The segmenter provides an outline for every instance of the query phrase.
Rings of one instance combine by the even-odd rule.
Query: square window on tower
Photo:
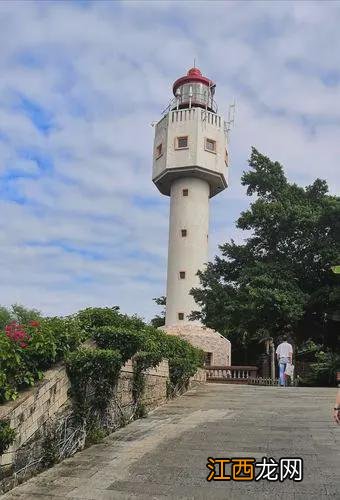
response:
[[[155,155],[157,160],[160,156],[162,156],[163,151],[162,150],[162,143],[161,143],[157,146],[156,150],[156,154]]]
[[[185,279],[186,275],[185,271],[180,271],[179,274],[180,279]]]
[[[188,189],[183,189],[182,194],[183,192],[183,196],[188,196]]]
[[[212,364],[212,353],[210,352],[205,352],[204,355],[204,366],[211,366]]]
[[[216,153],[216,141],[211,139],[206,138],[205,141],[205,150],[214,153]]]
[[[187,235],[187,230],[186,229],[182,229],[181,231],[181,235],[182,237],[186,237]]]
[[[175,149],[187,149],[188,147],[188,136],[179,136],[181,137],[176,137],[175,142]]]
[[[184,320],[184,313],[180,312],[179,314],[178,312],[178,319],[180,320]]]

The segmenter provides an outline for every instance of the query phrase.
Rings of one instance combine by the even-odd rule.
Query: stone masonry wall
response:
[[[0,458],[0,466],[9,465],[14,461],[16,450],[18,449],[31,439],[38,430],[43,427],[48,420],[52,422],[58,413],[59,409],[68,402],[68,391],[70,384],[64,366],[59,366],[45,372],[44,380],[31,389],[26,390],[20,395],[18,399],[0,406],[0,419],[8,419],[11,427],[16,431],[16,438],[13,444]]]
[[[178,325],[161,327],[167,334],[179,336],[193,345],[201,349],[206,353],[211,353],[211,365],[220,366],[231,366],[231,346],[230,341],[214,330],[201,325],[193,324],[185,324],[183,325]]]
[[[60,410],[65,411],[71,404],[68,392],[70,385],[65,366],[61,365],[45,372],[44,380],[31,389],[24,391],[17,400],[0,406],[0,419],[8,419],[12,428],[16,431],[16,437],[13,444],[0,458],[0,467],[13,464],[18,450],[35,436],[47,423],[50,427],[54,420],[60,417]],[[169,372],[167,360],[162,362],[157,367],[146,371],[146,383],[143,402],[148,410],[166,402],[166,388]],[[133,411],[132,388],[133,369],[131,361],[128,361],[121,371],[117,387],[117,400],[126,417]]]

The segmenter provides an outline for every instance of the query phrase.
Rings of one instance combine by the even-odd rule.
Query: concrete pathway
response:
[[[102,442],[81,452],[39,475],[5,495],[2,499],[91,499],[95,500],[171,498],[214,499],[305,499],[340,498],[340,427],[332,423],[330,410],[334,403],[335,389],[311,388],[284,388],[207,384],[187,393],[156,410],[145,419],[134,422],[113,434]],[[257,462],[264,457],[272,457],[278,461],[282,457],[301,457],[304,461],[304,478],[302,483],[287,479],[283,482],[257,481],[206,481],[209,471],[206,466],[208,457],[222,458],[241,457],[255,457]]]

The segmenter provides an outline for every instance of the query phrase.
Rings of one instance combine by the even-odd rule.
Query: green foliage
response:
[[[77,351],[70,353],[66,359],[66,367],[72,386],[72,391],[73,397],[77,405],[78,415],[87,416],[94,410],[105,410],[113,393],[122,364],[122,359],[121,355],[118,351],[109,349],[96,349],[82,348]]]
[[[57,463],[59,459],[58,442],[58,438],[55,432],[50,430],[45,436],[42,443],[42,448],[43,452],[42,457],[42,463],[44,467],[50,467]]]
[[[85,447],[97,444],[102,441],[106,434],[103,428],[98,425],[94,424],[92,426],[88,428],[86,435],[86,438]]]
[[[32,385],[34,382],[34,377],[30,370],[26,364],[23,355],[23,350],[17,343],[12,341],[6,336],[4,332],[0,332],[0,350],[1,354],[0,365],[0,403],[6,401],[13,400],[17,398],[19,388],[26,385]]]
[[[93,331],[93,337],[99,347],[107,349],[115,349],[119,351],[122,357],[123,363],[124,363],[134,355],[137,351],[141,349],[143,342],[143,336],[135,331],[124,330],[124,331],[119,330],[115,327],[109,326],[103,326]]]
[[[8,420],[0,420],[0,455],[2,455],[8,448],[13,442],[16,434],[14,429],[11,428]]]
[[[13,318],[9,309],[3,306],[0,306],[0,328],[1,330],[5,328],[6,325],[10,323],[13,319]]]
[[[167,353],[169,364],[170,380],[171,388],[170,392],[174,393],[187,387],[190,377],[194,375],[199,367],[203,366],[204,354],[202,350],[196,348],[181,338],[170,335],[166,337]]]
[[[130,316],[120,313],[118,305],[110,308],[87,308],[78,312],[76,315],[80,322],[82,329],[89,334],[91,334],[99,328],[105,326],[109,326],[116,327],[121,330],[125,329],[130,330],[139,330],[144,327],[144,322],[137,316]]]
[[[41,314],[38,310],[34,309],[30,309],[18,304],[14,304],[8,308],[4,306],[0,306],[0,330],[4,330],[5,326],[14,321],[18,322],[20,324],[27,324],[33,320],[41,320],[42,318]]]
[[[144,323],[139,317],[121,314],[116,306],[112,308],[88,308],[71,317],[61,318],[41,318],[38,322],[30,320],[27,324],[14,326],[12,331],[0,332],[0,403],[16,398],[20,389],[33,384],[43,376],[42,371],[59,361],[65,359],[67,368],[72,384],[73,394],[77,408],[77,413],[90,421],[89,414],[94,409],[94,422],[90,425],[97,425],[96,412],[104,411],[113,393],[118,375],[122,364],[132,357],[134,366],[133,395],[136,405],[138,415],[146,414],[142,402],[145,383],[144,373],[148,368],[157,366],[164,358],[169,360],[171,383],[174,391],[185,386],[189,379],[202,363],[202,353],[183,340],[167,335],[162,331]],[[97,342],[99,349],[78,349],[87,337],[91,337]],[[15,308],[17,315],[23,318],[25,309]]]
[[[54,341],[56,345],[56,355],[57,361],[61,359],[69,352],[76,350],[86,338],[86,334],[82,328],[79,320],[75,317],[54,317],[46,318],[41,324],[42,329],[50,331],[52,333]]]
[[[67,353],[77,348],[85,337],[76,318],[67,317],[65,318],[42,318],[36,323],[28,323],[19,326],[26,334],[24,348],[21,343],[10,337],[3,331],[0,331],[0,350],[1,354],[0,365],[0,403],[16,398],[18,394],[18,390],[27,386],[33,385],[36,380],[42,379],[42,371],[50,367],[58,361],[62,360]]]
[[[165,325],[165,318],[166,308],[165,310],[166,304],[166,297],[164,296],[160,296],[162,297],[154,298],[153,300],[157,305],[162,306],[162,310],[160,315],[156,315],[155,317],[151,319],[150,323],[153,327],[157,328]]]
[[[19,304],[15,304],[11,306],[11,315],[14,320],[21,324],[27,324],[31,321],[40,321],[42,318],[41,314],[38,310],[34,309],[29,309]]]
[[[276,340],[280,336],[284,327],[290,324],[294,331],[294,342],[299,345],[309,338],[333,351],[337,348],[337,325],[335,321],[340,302],[339,281],[337,276],[331,271],[331,267],[340,261],[340,198],[328,195],[327,182],[318,179],[310,186],[303,188],[287,181],[282,166],[253,149],[249,163],[251,169],[243,174],[242,181],[249,196],[256,195],[248,210],[242,212],[237,222],[237,228],[252,232],[245,242],[237,245],[233,240],[220,246],[222,256],[209,263],[205,271],[199,273],[201,286],[191,292],[201,309],[193,313],[192,318],[202,320],[204,324],[222,333],[233,342],[233,358],[236,363],[256,363],[258,355],[262,348],[259,342],[263,328]]]
[[[316,363],[311,364],[311,372],[308,378],[305,382],[309,385],[316,385],[320,386],[331,385],[335,385],[336,375],[336,371],[339,370],[340,364],[340,354],[328,351],[320,351],[315,354]]]
[[[143,354],[139,354],[134,360],[133,367],[133,376],[132,395],[135,406],[135,410],[134,413],[136,418],[140,418],[146,416],[146,410],[142,400],[146,385],[145,374],[143,371],[147,365],[144,364],[146,358],[144,358]]]

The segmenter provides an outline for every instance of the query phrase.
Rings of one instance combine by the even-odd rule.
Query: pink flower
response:
[[[19,325],[15,322],[13,322],[5,327],[5,332],[7,337],[11,340],[17,343],[22,347],[27,347],[27,345],[26,341],[29,341],[31,337],[27,333],[25,330],[23,325]]]

